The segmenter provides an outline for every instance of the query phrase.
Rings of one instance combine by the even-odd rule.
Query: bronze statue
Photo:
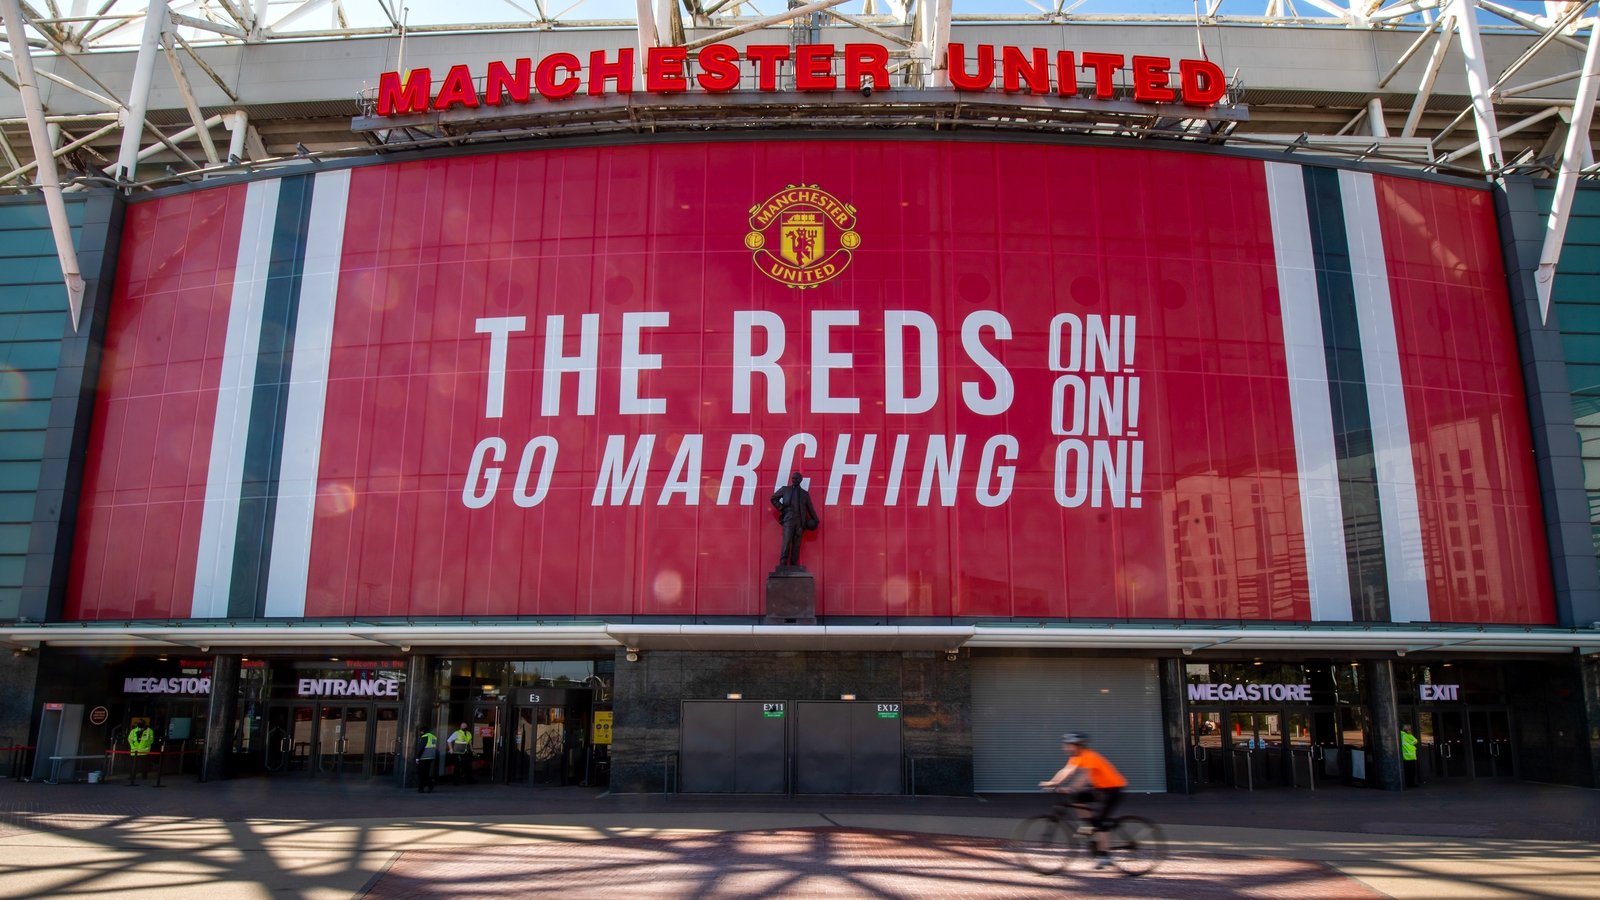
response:
[[[789,484],[778,489],[770,499],[771,504],[777,511],[783,530],[780,565],[789,566],[798,566],[798,557],[802,534],[806,530],[816,530],[820,523],[808,492],[802,487],[803,477],[801,473],[796,472],[791,475]]]

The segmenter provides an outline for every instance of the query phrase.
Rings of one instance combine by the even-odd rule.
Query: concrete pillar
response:
[[[1397,791],[1403,788],[1403,772],[1400,747],[1398,713],[1396,695],[1394,665],[1392,660],[1376,660],[1362,668],[1369,676],[1368,701],[1372,727],[1373,770],[1369,774],[1369,783],[1380,789]]]
[[[0,747],[35,744],[33,730],[38,717],[35,700],[40,655],[39,651],[18,652],[0,647]],[[23,760],[21,754],[7,754],[11,766],[22,767]],[[0,770],[0,777],[9,777],[15,774],[11,769]]]
[[[224,780],[227,776],[227,764],[231,751],[234,720],[241,668],[241,657],[235,654],[214,656],[213,661],[205,740],[200,769],[200,781]]]
[[[1187,714],[1183,660],[1178,658],[1165,658],[1158,661],[1158,674],[1161,692],[1163,744],[1166,772],[1166,783],[1168,793],[1193,793],[1187,761]]]
[[[435,700],[434,681],[434,657],[418,654],[407,658],[404,727],[400,748],[402,765],[399,780],[402,787],[415,787],[419,729],[433,726]],[[440,763],[443,759],[443,734],[439,743]]]
[[[1586,750],[1587,764],[1585,771],[1590,781],[1580,786],[1600,789],[1600,657],[1590,656],[1579,660],[1578,668],[1582,694],[1585,731],[1584,740],[1580,742],[1580,750]]]

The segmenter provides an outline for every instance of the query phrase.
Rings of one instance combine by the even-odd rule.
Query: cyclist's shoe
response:
[[[1096,857],[1096,859],[1092,867],[1097,870],[1101,870],[1110,867],[1111,863],[1108,857],[1104,856]]]
[[[1076,834],[1081,837],[1087,837],[1092,836],[1095,832],[1095,828],[1090,825],[1083,825],[1078,827]]]

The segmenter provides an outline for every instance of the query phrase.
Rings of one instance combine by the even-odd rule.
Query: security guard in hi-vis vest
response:
[[[143,768],[154,743],[154,731],[149,727],[148,720],[136,719],[127,736],[127,742],[130,759],[130,785],[134,784],[135,780],[143,775]]]
[[[472,737],[466,722],[461,722],[455,732],[447,738],[447,749],[455,784],[476,783],[472,768]]]
[[[418,742],[418,793],[432,793],[436,786],[436,772],[438,753],[438,738],[429,728],[424,726],[420,731]]]

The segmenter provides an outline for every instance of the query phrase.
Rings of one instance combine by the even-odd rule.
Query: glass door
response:
[[[1490,777],[1495,778],[1510,777],[1513,773],[1510,739],[1509,716],[1505,710],[1473,710],[1468,713],[1471,736],[1473,774],[1477,777]]]
[[[1341,757],[1337,724],[1338,715],[1336,709],[1331,707],[1325,707],[1311,711],[1313,754],[1320,764],[1319,777],[1326,778],[1334,778],[1341,777],[1345,771]]]
[[[316,745],[311,749],[315,760],[315,773],[320,774],[337,774],[342,770],[345,747],[343,737],[344,714],[345,710],[343,706],[325,705],[319,707],[316,732]]]
[[[502,784],[506,778],[504,749],[501,743],[501,719],[502,707],[498,704],[492,705],[480,704],[474,706],[470,728],[473,741],[474,760],[471,764],[476,778]]]
[[[1224,729],[1228,753],[1228,781],[1236,788],[1253,790],[1262,785],[1263,773],[1256,758],[1260,744],[1257,732],[1257,713],[1227,709],[1224,715]]]
[[[1424,782],[1437,776],[1442,770],[1439,754],[1436,713],[1432,710],[1417,710],[1415,716],[1416,734],[1418,739],[1417,758],[1420,779]]]
[[[513,783],[524,784],[532,784],[534,771],[533,756],[537,732],[536,723],[539,707],[519,707],[516,711],[512,744],[509,752],[510,764],[509,780]]]
[[[539,714],[535,737],[535,751],[534,755],[535,783],[557,785],[564,783],[562,766],[566,748],[566,710],[562,707],[537,707]]]
[[[1318,749],[1312,741],[1312,714],[1305,710],[1296,710],[1286,713],[1287,725],[1284,735],[1289,773],[1289,783],[1294,786],[1314,788],[1317,780],[1317,764]]]
[[[290,708],[285,706],[269,706],[267,712],[265,730],[262,741],[262,767],[266,773],[281,773],[287,771],[291,750],[291,727]]]
[[[310,774],[312,770],[313,750],[316,734],[314,725],[315,709],[308,705],[296,705],[290,708],[290,724],[287,771],[293,773]]]
[[[378,705],[375,710],[375,721],[373,727],[372,756],[372,773],[379,776],[391,775],[395,772],[402,755],[401,736],[399,728],[400,708],[394,705]]]
[[[345,707],[339,773],[343,775],[360,776],[369,774],[372,748],[370,742],[372,734],[370,726],[371,707],[364,705]]]
[[[566,707],[542,706],[517,708],[513,746],[512,778],[519,783],[534,785],[557,785],[566,783],[563,768],[567,747]]]
[[[1436,736],[1440,766],[1439,773],[1442,777],[1469,777],[1472,773],[1472,761],[1466,739],[1465,718],[1460,710],[1438,710],[1437,715],[1437,732]]]
[[[1224,767],[1226,763],[1226,755],[1223,745],[1222,711],[1190,711],[1189,716],[1189,765],[1192,782],[1197,786],[1201,786],[1224,783]]]

